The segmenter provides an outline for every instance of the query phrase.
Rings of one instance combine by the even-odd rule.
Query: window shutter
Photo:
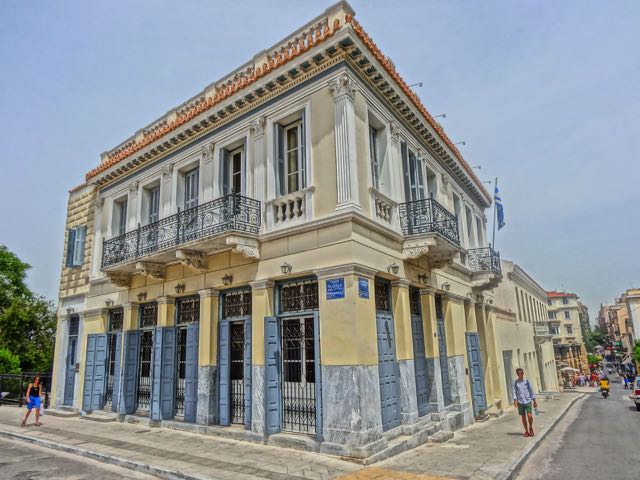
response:
[[[219,362],[218,366],[219,374],[219,400],[218,404],[219,410],[219,424],[223,426],[230,426],[230,417],[231,413],[230,402],[231,398],[230,383],[230,325],[228,321],[224,321],[219,323]]]
[[[404,184],[405,194],[406,201],[408,202],[412,200],[410,189],[410,169],[408,157],[407,146],[405,142],[401,142],[401,155],[402,159]]]
[[[65,265],[67,267],[73,267],[75,240],[75,229],[69,229],[67,237],[67,251]]]
[[[284,195],[286,191],[285,184],[285,155],[284,151],[285,147],[284,142],[284,130],[282,126],[276,123],[276,167],[277,189],[277,195]]]
[[[75,227],[75,237],[72,266],[77,267],[81,267],[83,263],[84,259],[84,255],[86,234],[86,226]]]
[[[222,195],[225,196],[229,194],[229,174],[230,176],[229,169],[229,151],[226,149],[221,149],[220,153],[221,157],[222,187]]]
[[[306,135],[305,126],[305,115],[303,111],[301,120],[301,124],[300,128],[301,130],[300,134],[299,165],[299,170],[301,178],[299,183],[302,189],[306,188],[306,150],[305,133]]]

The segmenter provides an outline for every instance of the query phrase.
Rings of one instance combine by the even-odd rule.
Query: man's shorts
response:
[[[528,413],[532,413],[532,403],[530,402],[526,404],[518,403],[518,412],[520,416],[524,415]]]

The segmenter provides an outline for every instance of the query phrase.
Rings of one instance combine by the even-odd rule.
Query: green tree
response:
[[[589,332],[584,338],[585,342],[585,347],[589,353],[593,353],[596,345],[603,346],[606,341],[605,336],[597,326],[594,330]]]
[[[53,351],[55,335],[56,319],[55,311],[52,303],[30,291],[25,282],[29,265],[23,262],[13,253],[4,246],[0,245],[0,350],[5,350],[14,357],[19,358],[19,367],[24,371],[49,371],[52,365]],[[0,362],[0,373],[11,373],[3,371],[5,364]]]
[[[636,340],[635,339],[634,344],[633,356],[637,364],[640,364],[640,340]]]
[[[20,373],[21,370],[20,365],[20,359],[16,356],[11,353],[8,349],[4,348],[0,348],[0,372],[3,373],[13,374]]]

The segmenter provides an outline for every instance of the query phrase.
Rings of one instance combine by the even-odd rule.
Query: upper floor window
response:
[[[562,303],[564,304],[568,304],[568,298],[566,297],[562,297]]]
[[[379,189],[380,166],[378,146],[378,130],[374,127],[370,125],[369,128],[369,138],[370,158],[372,177],[372,184],[374,188]]]
[[[160,190],[160,186],[159,185],[146,189],[147,213],[147,223],[151,224],[159,221]]]
[[[221,150],[221,160],[222,196],[226,195],[230,193],[238,193],[242,194],[246,191],[245,182],[245,146],[243,142],[239,146],[236,142],[233,146]]]
[[[547,302],[550,307],[552,305],[552,301],[551,299],[547,299]]]
[[[188,171],[184,175],[184,210],[189,209],[194,207],[198,205],[199,185],[199,171],[198,167]]]
[[[548,312],[548,318],[551,319],[556,319],[556,313],[554,312]]]
[[[550,333],[554,335],[559,335],[559,327],[557,326],[550,326],[549,329]]]
[[[304,123],[302,118],[286,125],[276,124],[277,178],[278,182],[277,187],[278,195],[286,195],[301,190],[305,188],[305,161],[304,148],[305,144],[304,129]]]
[[[569,311],[565,311],[564,313],[565,319],[569,319],[571,318],[570,313]]]
[[[67,252],[65,266],[68,267],[82,267],[84,260],[84,253],[86,238],[86,226],[78,226],[68,230],[67,241]]]
[[[114,202],[113,223],[113,229],[116,236],[122,235],[126,232],[127,218],[127,209],[128,203],[126,198]]]
[[[566,330],[568,335],[572,335],[573,329],[572,331],[572,326],[567,325],[566,328]]]
[[[406,142],[401,142],[401,152],[403,164],[405,194],[408,201],[414,201],[424,199],[425,195],[424,176],[421,162],[413,151],[407,147]]]

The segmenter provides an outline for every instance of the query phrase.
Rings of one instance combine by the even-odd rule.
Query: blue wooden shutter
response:
[[[403,169],[404,188],[405,194],[405,201],[409,202],[413,200],[411,193],[410,168],[408,156],[407,146],[405,142],[401,142],[401,153]]]
[[[105,395],[106,391],[106,375],[107,347],[108,343],[107,338],[107,334],[98,334],[96,336],[93,386],[91,404],[91,410],[99,410],[104,408]]]
[[[226,149],[221,149],[220,153],[222,184],[222,195],[225,196],[229,193],[229,151]]]
[[[160,398],[162,419],[169,419],[173,418],[175,414],[176,356],[176,327],[163,327],[162,332],[161,374]]]
[[[67,248],[65,266],[68,267],[72,267],[73,265],[74,256],[75,238],[75,229],[69,229],[67,237]]]
[[[112,405],[111,407],[113,412],[117,412],[120,402],[121,376],[121,361],[122,345],[123,335],[121,331],[111,334],[116,336],[115,343],[114,376],[112,388]]]
[[[299,169],[301,177],[299,184],[301,189],[306,188],[306,152],[305,133],[306,135],[305,126],[305,113],[303,112],[301,119],[300,133],[300,137],[299,162],[300,162]]]
[[[282,126],[276,123],[276,168],[277,190],[277,195],[284,195],[287,193],[285,183],[285,159],[284,130]]]
[[[120,406],[119,413],[124,414],[131,414],[135,413],[136,405],[136,397],[138,370],[138,361],[140,332],[136,330],[131,331],[126,331],[124,337],[124,360],[122,380],[122,398],[120,402]]]
[[[281,428],[281,422],[280,401],[281,397],[280,374],[281,363],[280,340],[279,324],[277,317],[265,317],[265,384],[266,388],[265,399],[265,432],[267,435],[279,432]]]
[[[75,227],[75,238],[73,254],[73,266],[78,267],[82,266],[84,261],[84,255],[86,235],[86,226]]]
[[[198,354],[199,324],[193,323],[187,326],[186,355],[185,388],[185,396],[184,419],[187,422],[196,422],[198,387]]]
[[[252,321],[249,319],[244,322],[244,383],[245,405],[245,412],[244,419],[245,429],[251,430],[252,414],[252,340]]]
[[[153,355],[152,383],[150,409],[151,420],[162,420],[161,409],[161,384],[162,346],[163,344],[162,327],[156,327],[154,332]]]
[[[86,359],[85,364],[83,384],[83,391],[82,410],[89,413],[91,410],[91,402],[93,386],[93,381],[95,357],[96,341],[96,335],[91,334],[87,336]]]
[[[316,441],[322,441],[323,437],[322,433],[323,433],[322,386],[321,362],[320,347],[320,333],[319,316],[318,312],[314,312],[314,350],[315,384],[316,406]]]
[[[219,372],[219,424],[225,426],[230,425],[230,325],[228,321],[222,321],[219,325],[219,364],[218,368]]]

